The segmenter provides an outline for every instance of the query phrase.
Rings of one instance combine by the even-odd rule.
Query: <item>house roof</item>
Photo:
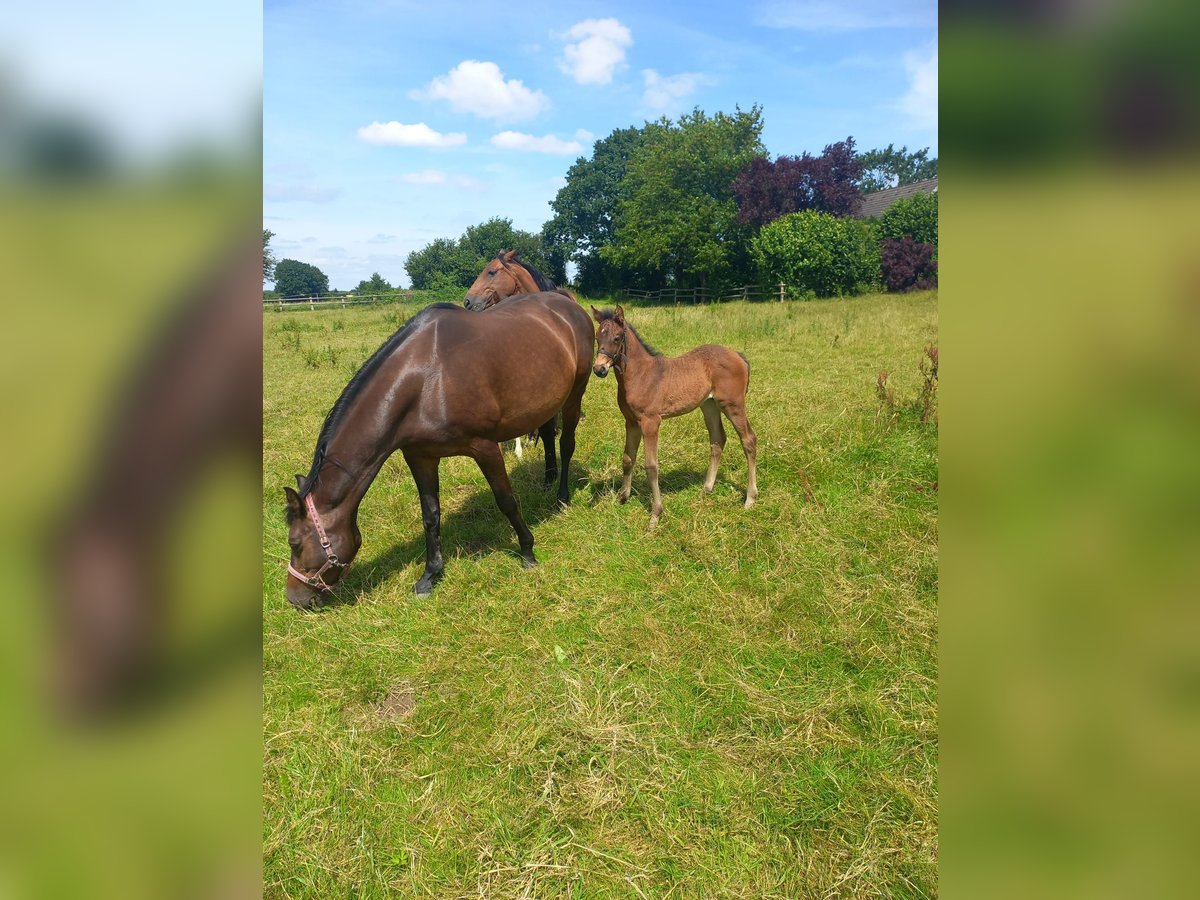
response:
[[[932,193],[938,191],[938,179],[935,177],[870,193],[864,195],[857,217],[862,218],[870,218],[879,216],[889,207],[900,199],[919,193]]]

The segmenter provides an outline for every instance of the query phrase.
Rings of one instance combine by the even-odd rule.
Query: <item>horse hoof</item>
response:
[[[618,494],[618,501],[621,505],[627,503],[630,498],[630,495],[626,493]]]
[[[747,497],[744,506],[745,509],[750,509],[755,505],[756,501],[756,497]]]
[[[658,518],[651,518],[647,530],[649,532],[655,530],[658,524]]]
[[[437,580],[425,574],[414,586],[414,594],[418,597],[423,598],[431,595],[436,584]]]
[[[523,569],[532,569],[537,567],[538,564],[532,553],[528,556],[521,556],[521,563]]]

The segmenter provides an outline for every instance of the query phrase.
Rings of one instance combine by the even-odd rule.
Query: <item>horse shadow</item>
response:
[[[482,557],[494,553],[506,553],[519,560],[517,539],[510,523],[498,507],[490,488],[480,472],[477,481],[455,485],[442,484],[443,512],[441,526],[442,555],[448,568],[458,559]],[[397,509],[398,518],[411,517],[412,537],[380,551],[373,558],[359,560],[317,611],[352,605],[414,562],[420,571],[425,561],[425,541],[419,505],[414,501],[411,508]],[[508,466],[508,474],[523,517],[537,538],[537,527],[562,511],[557,499],[557,478],[550,486],[544,486],[545,459],[539,454],[527,454],[525,459]],[[592,474],[586,466],[572,459],[569,474],[573,494],[592,485]],[[467,498],[447,513],[447,494],[469,491]]]
[[[670,496],[702,485],[706,471],[682,466],[669,470],[659,470],[659,488],[664,500]],[[595,507],[608,499],[615,503],[621,487],[623,477],[619,472],[613,476],[597,478],[590,483],[589,507]],[[634,473],[630,503],[640,503],[649,515],[651,504],[651,489],[643,467],[640,463]]]

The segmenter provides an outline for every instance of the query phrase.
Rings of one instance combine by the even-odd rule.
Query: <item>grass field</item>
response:
[[[920,390],[923,349],[937,340],[937,294],[820,302],[626,310],[643,336],[669,355],[715,340],[747,353],[753,366],[747,410],[758,437],[759,504],[744,511],[745,460],[732,429],[714,494],[701,493],[709,446],[700,412],[664,423],[659,450],[665,516],[648,535],[648,490],[640,460],[631,503],[617,504],[623,431],[612,378],[590,381],[572,471],[573,505],[559,513],[541,488],[542,450],[506,458],[542,564],[530,572],[520,568],[514,536],[473,461],[452,458],[441,463],[445,578],[426,600],[411,594],[425,558],[419,506],[410,475],[398,455],[386,464],[360,510],[364,545],[337,602],[312,615],[295,612],[283,598],[287,545],[281,490],[308,469],[321,420],[354,370],[416,307],[264,313],[264,877],[269,897],[735,897],[932,896],[937,893],[937,429],[911,405]],[[889,370],[897,404],[890,410],[877,397],[876,378]]]

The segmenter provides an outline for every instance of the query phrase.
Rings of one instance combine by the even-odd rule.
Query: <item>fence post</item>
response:
[[[310,306],[310,310],[315,308],[315,297],[311,296],[310,296],[309,300]]]
[[[784,301],[785,284],[782,282],[780,282],[779,285],[780,296],[779,297],[780,303],[783,303]]]

